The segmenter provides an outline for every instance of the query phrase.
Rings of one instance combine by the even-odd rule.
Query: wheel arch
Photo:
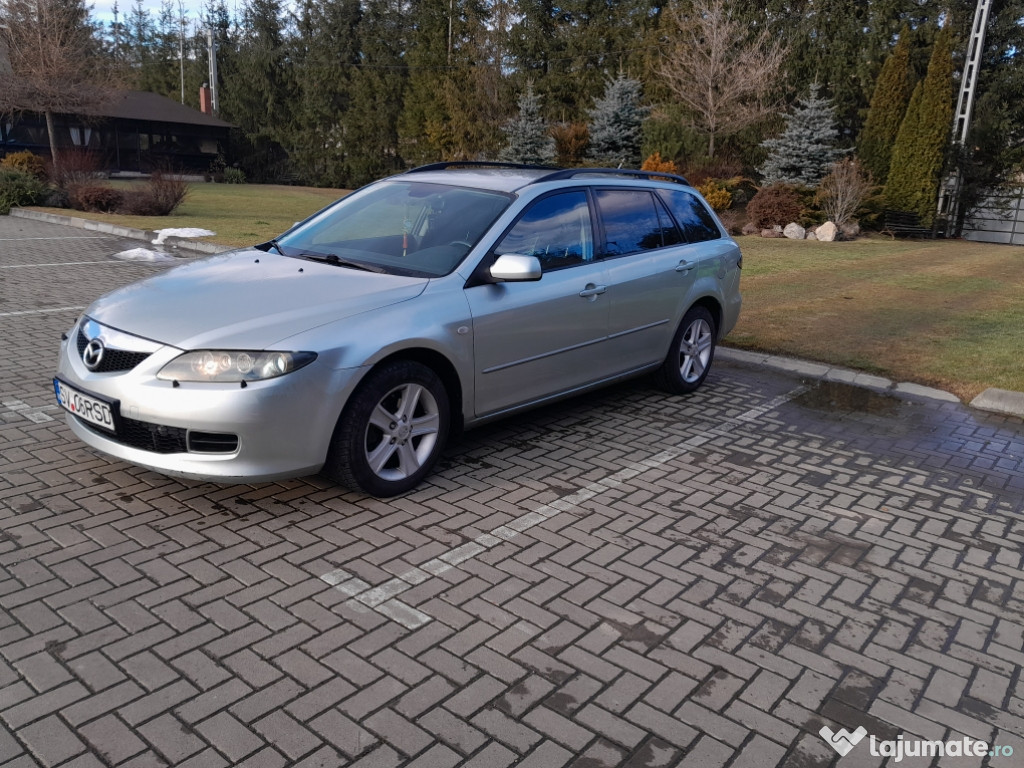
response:
[[[721,303],[713,296],[706,295],[698,299],[691,304],[687,311],[692,307],[701,306],[709,311],[715,323],[716,342],[721,340],[723,317],[723,309]]]
[[[455,365],[443,354],[435,350],[419,347],[395,350],[372,365],[371,371],[391,363],[404,360],[416,362],[429,368],[441,379],[449,398],[449,407],[451,418],[450,435],[456,435],[462,431],[464,421],[463,410],[463,387]]]

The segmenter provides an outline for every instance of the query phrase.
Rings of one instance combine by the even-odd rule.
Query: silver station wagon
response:
[[[681,177],[660,173],[463,163],[430,165],[370,184],[319,212],[268,243],[191,262],[118,290],[93,302],[63,339],[54,390],[73,433],[105,454],[169,475],[222,482],[265,481],[319,472],[378,497],[411,490],[432,469],[450,436],[458,430],[631,376],[652,372],[671,393],[688,394],[705,381],[717,342],[734,327],[739,314],[741,253],[697,192]]]

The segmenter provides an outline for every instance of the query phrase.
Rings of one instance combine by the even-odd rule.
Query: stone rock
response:
[[[742,235],[752,235],[759,234],[760,229],[755,223],[749,222],[743,226],[742,231]]]
[[[816,232],[808,232],[806,238],[808,240],[814,240],[816,241],[818,239],[816,234],[814,233]]]
[[[766,238],[782,238],[785,236],[780,232],[773,229],[762,229],[760,235],[761,237]]]
[[[784,236],[787,238],[797,240],[803,240],[806,236],[806,232],[805,228],[794,222],[787,225],[783,231]]]
[[[835,241],[838,233],[838,228],[833,222],[829,221],[818,227],[816,234],[817,240],[824,242],[831,242]]]
[[[845,239],[856,239],[861,233],[861,228],[858,222],[849,222],[839,227]]]
[[[783,233],[783,227],[780,225],[773,225],[772,229],[776,232],[781,233],[779,234]]]

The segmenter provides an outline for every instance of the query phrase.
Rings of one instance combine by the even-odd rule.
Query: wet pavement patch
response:
[[[815,410],[830,412],[858,412],[886,416],[894,415],[903,403],[899,398],[872,390],[840,382],[828,381],[819,381],[811,385],[805,392],[793,399],[793,403]]]

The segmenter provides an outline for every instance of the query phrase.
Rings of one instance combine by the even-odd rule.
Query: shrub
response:
[[[105,177],[103,158],[99,153],[82,149],[64,149],[59,152],[58,162],[50,174],[51,180],[57,188],[71,191],[73,187],[97,187],[96,180]]]
[[[70,203],[68,191],[62,189],[50,188],[42,204],[47,207],[56,208],[70,208]]]
[[[123,196],[121,192],[107,186],[83,183],[68,188],[69,202],[72,208],[79,211],[109,213],[117,210],[123,205]]]
[[[0,161],[0,168],[19,171],[30,175],[41,181],[46,181],[48,175],[45,160],[29,151],[22,151],[9,154]]]
[[[732,196],[725,186],[714,180],[708,179],[701,185],[696,188],[716,213],[730,208],[732,201]]]
[[[246,183],[246,177],[244,172],[242,169],[234,167],[227,167],[224,171],[223,176],[224,182],[228,184],[242,184]]]
[[[743,169],[743,163],[733,158],[721,156],[709,159],[703,158],[683,162],[680,166],[680,173],[692,183],[702,183],[709,179],[729,179],[741,176]]]
[[[173,212],[186,198],[188,190],[186,182],[178,175],[155,170],[142,188],[135,191],[125,199],[120,207],[119,212],[131,215],[152,216],[166,216]]]
[[[718,214],[722,224],[730,235],[737,236],[745,233],[743,231],[744,215],[741,211],[731,210],[725,210]]]
[[[678,172],[676,164],[670,160],[663,160],[660,154],[657,150],[647,158],[641,166],[641,170],[648,171],[661,171],[675,174]]]
[[[777,225],[783,226],[800,218],[803,210],[797,191],[791,186],[783,184],[776,184],[762,188],[757,192],[747,205],[747,213],[749,220],[761,229],[767,228]]]
[[[0,214],[5,215],[9,213],[12,206],[19,206],[34,205],[44,201],[49,188],[41,181],[31,174],[12,169],[0,168]]]
[[[581,122],[555,124],[551,127],[549,132],[555,143],[555,161],[559,166],[568,167],[579,166],[584,160],[589,144],[589,131],[587,125]]]
[[[758,187],[751,179],[741,176],[735,176],[719,182],[721,183],[732,196],[732,203],[734,206],[739,205],[743,205],[749,201],[758,191]]]
[[[827,220],[831,220],[838,226],[842,226],[854,219],[858,211],[872,193],[874,188],[870,174],[864,169],[857,158],[845,158],[834,165],[832,170],[822,181],[817,190],[816,200]]]

